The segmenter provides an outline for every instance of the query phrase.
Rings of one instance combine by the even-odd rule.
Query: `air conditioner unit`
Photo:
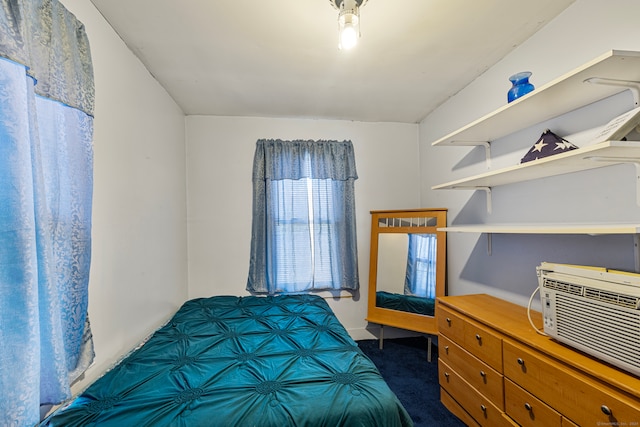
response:
[[[537,269],[545,333],[557,340],[640,377],[640,274],[608,270],[600,268],[548,263],[543,262]]]

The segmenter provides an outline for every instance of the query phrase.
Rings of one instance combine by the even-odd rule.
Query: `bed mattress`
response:
[[[412,426],[412,420],[372,363],[359,349],[324,300],[317,296],[300,295],[268,297],[243,297],[221,296],[187,301],[169,322],[153,334],[149,340],[94,383],[65,407],[55,412],[42,424],[49,427],[90,426],[271,426],[275,427],[294,426]]]

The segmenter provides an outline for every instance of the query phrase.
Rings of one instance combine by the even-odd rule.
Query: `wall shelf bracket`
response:
[[[634,252],[635,268],[635,272],[640,273],[640,234],[635,234],[633,235],[634,243]]]
[[[490,215],[492,212],[492,191],[491,187],[486,186],[488,187],[478,187],[474,188],[477,190],[481,190],[485,191],[486,195],[486,203],[487,211]]]
[[[486,165],[487,169],[491,169],[491,142],[487,141],[481,144],[485,149],[485,157]]]
[[[615,86],[624,87],[630,90],[633,96],[634,103],[634,107],[640,106],[640,82],[636,81],[621,80],[615,79],[596,77],[592,77],[584,80],[585,83],[598,84],[611,86]]]
[[[634,162],[636,175],[636,202],[639,207],[640,205],[640,162]]]

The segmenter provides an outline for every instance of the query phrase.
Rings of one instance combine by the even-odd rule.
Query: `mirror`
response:
[[[387,233],[378,235],[378,253],[376,287],[376,307],[388,308],[408,312],[433,316],[436,290],[437,244],[437,235],[433,233]]]
[[[446,209],[438,208],[401,211],[371,211],[372,221],[368,308],[367,322],[375,323],[435,335],[437,328],[434,310],[436,298],[445,294],[446,260],[446,232],[437,230],[446,226]]]

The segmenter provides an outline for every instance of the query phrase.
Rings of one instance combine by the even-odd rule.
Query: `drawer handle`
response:
[[[481,370],[480,372],[480,376],[484,378],[485,376],[486,378],[486,374],[485,372]]]
[[[451,320],[448,316],[446,319],[446,321],[450,326],[451,324]]]
[[[444,374],[445,378],[447,378],[448,379],[450,375],[448,372],[445,372]]]
[[[517,361],[518,364],[522,366],[523,366],[525,362],[524,361],[522,358],[518,358]]]
[[[483,412],[486,412],[487,409],[485,405],[481,404],[480,407]]]
[[[602,405],[601,408],[601,410],[605,415],[610,416],[612,415],[612,411],[611,410],[608,406],[604,405]]]
[[[527,411],[531,411],[532,410],[532,406],[528,403],[525,403],[524,406]]]
[[[449,351],[449,346],[445,346],[445,351],[448,355]]]
[[[478,334],[476,334],[475,337],[478,342],[481,342],[482,341],[482,337]]]

